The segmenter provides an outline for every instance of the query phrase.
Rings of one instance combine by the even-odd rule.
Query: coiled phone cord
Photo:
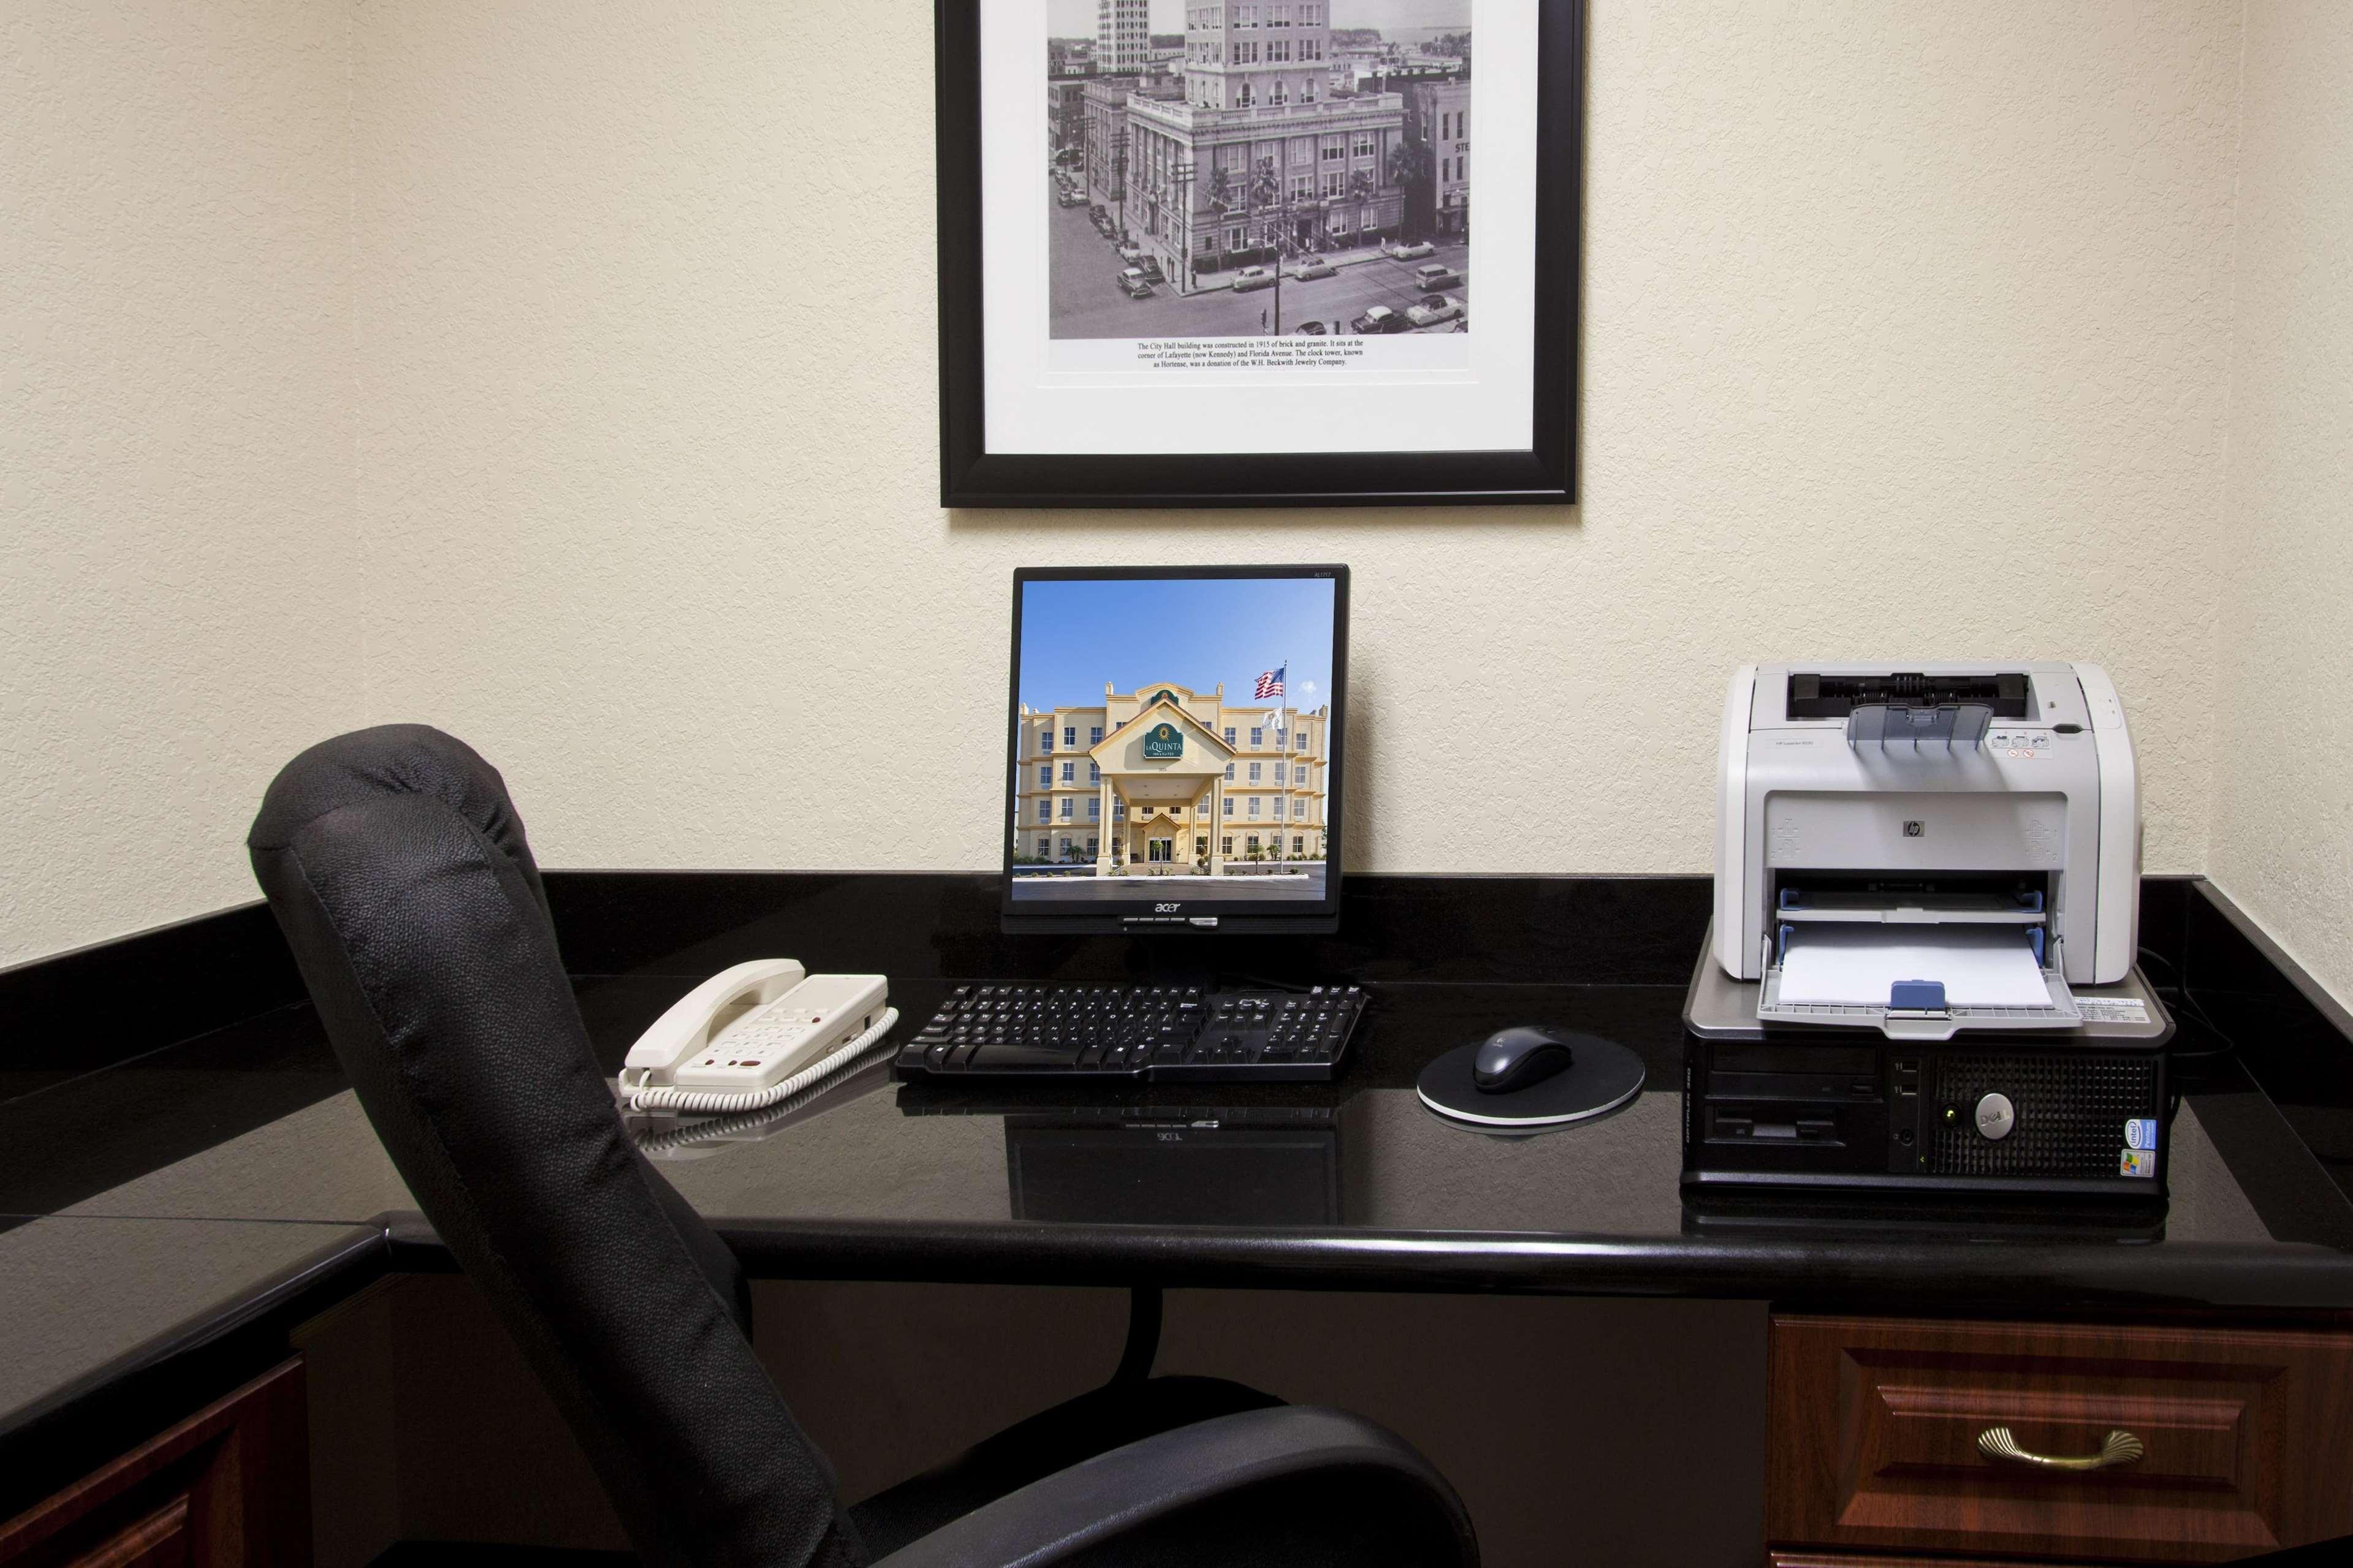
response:
[[[785,1122],[809,1107],[824,1100],[847,1083],[861,1078],[894,1053],[879,1047],[876,1052],[845,1064],[800,1092],[769,1106],[731,1115],[689,1121],[686,1125],[631,1132],[632,1142],[646,1154],[657,1156],[723,1141]]]
[[[653,1068],[637,1068],[635,1083],[626,1068],[617,1079],[624,1108],[632,1111],[666,1110],[702,1114],[723,1114],[764,1108],[797,1094],[852,1062],[881,1042],[899,1019],[898,1010],[887,1007],[874,1026],[795,1074],[765,1088],[733,1091],[699,1090],[650,1083]]]

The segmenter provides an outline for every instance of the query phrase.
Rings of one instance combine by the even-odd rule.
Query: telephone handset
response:
[[[790,959],[765,959],[735,965],[702,982],[670,1007],[637,1041],[627,1057],[617,1087],[628,1110],[721,1113],[755,1109],[787,1098],[873,1048],[897,1022],[898,1013],[886,1005],[887,987],[883,975],[807,975],[801,964]]]

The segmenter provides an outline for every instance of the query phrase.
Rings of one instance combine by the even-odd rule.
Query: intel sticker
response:
[[[2155,1119],[2130,1119],[2125,1122],[2125,1142],[2127,1148],[2132,1150],[2153,1151],[2158,1140],[2158,1124]]]
[[[2119,1173],[2121,1176],[2147,1178],[2153,1176],[2155,1172],[2154,1152],[2127,1149],[2120,1152]]]

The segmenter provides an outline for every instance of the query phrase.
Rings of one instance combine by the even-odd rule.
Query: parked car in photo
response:
[[[1407,320],[1416,328],[1430,327],[1455,320],[1463,314],[1464,303],[1460,298],[1432,293],[1406,311]]]
[[[1094,226],[1103,237],[1108,239],[1115,237],[1115,227],[1110,217],[1098,209],[1091,216],[1091,220]]]
[[[1394,258],[1401,260],[1412,260],[1434,255],[1436,247],[1428,240],[1398,246],[1390,254]]]
[[[1132,239],[1122,239],[1116,246],[1117,250],[1122,258],[1133,265],[1140,261],[1145,254],[1142,247]]]
[[[1352,321],[1351,329],[1360,335],[1381,335],[1407,331],[1410,326],[1403,314],[1387,306],[1377,305],[1369,308]]]
[[[1329,262],[1321,258],[1312,258],[1295,266],[1290,276],[1298,282],[1336,277],[1336,268]]]
[[[1463,275],[1446,264],[1431,263],[1415,268],[1415,287],[1425,293],[1436,293],[1446,289],[1461,288],[1464,282]]]
[[[1135,269],[1141,271],[1149,281],[1156,284],[1166,282],[1165,276],[1156,258],[1147,254],[1140,257],[1135,262]]]
[[[1132,298],[1140,299],[1150,297],[1155,292],[1153,282],[1141,268],[1131,267],[1119,274],[1116,280],[1119,287]]]
[[[1324,321],[1317,320],[1308,320],[1298,323],[1292,331],[1293,335],[1308,335],[1318,336],[1328,335],[1328,329]]]
[[[1057,198],[1059,206],[1065,208],[1074,207],[1084,204],[1084,195],[1074,190],[1065,189]]]
[[[1277,280],[1274,272],[1263,266],[1250,266],[1240,268],[1235,275],[1231,284],[1232,290],[1239,292],[1248,291],[1272,287]]]

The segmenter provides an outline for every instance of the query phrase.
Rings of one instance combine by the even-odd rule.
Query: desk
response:
[[[2327,1321],[2353,1309],[2353,1205],[2242,1066],[2232,1058],[2180,1069],[2167,1211],[2129,1224],[2017,1227],[1988,1211],[1868,1223],[1721,1219],[1688,1211],[1680,1196],[1681,984],[1470,984],[1409,978],[1374,982],[1374,1005],[1343,1079],[1331,1085],[1101,1091],[937,1089],[863,1078],[793,1126],[661,1169],[737,1249],[754,1278],[1711,1298],[1769,1301],[1777,1310],[2149,1321]],[[16,1238],[30,1260],[11,1297],[37,1337],[72,1322],[90,1258],[175,1225],[205,1266],[160,1279],[136,1269],[104,1276],[119,1331],[100,1342],[68,1338],[6,1392],[0,1459],[15,1459],[69,1431],[75,1410],[140,1364],[178,1355],[214,1322],[251,1321],[259,1297],[297,1269],[309,1291],[352,1287],[386,1270],[447,1270],[448,1258],[412,1205],[303,1010],[297,1007],[0,1109],[0,1211],[47,1215]],[[1644,1055],[1651,1084],[1632,1106],[1603,1121],[1529,1138],[1494,1138],[1439,1121],[1413,1096],[1413,1075],[1430,1057],[1504,1023],[1551,1020],[1622,1039]],[[686,972],[583,978],[579,994],[606,1068],[692,977],[744,954],[705,942]],[[223,1135],[158,1163],[129,1129],[166,1105]],[[954,981],[894,974],[892,994],[912,1029]],[[773,915],[757,936],[762,950],[795,951]],[[1664,948],[1649,973],[1674,974],[1690,960]],[[1181,1167],[1183,1193],[1153,1189]]]
[[[754,1276],[1715,1296],[1876,1310],[2353,1310],[2353,1210],[2316,1163],[2293,1159],[2295,1138],[2238,1068],[2226,1064],[2187,1087],[2173,1132],[2170,1208],[2159,1218],[2037,1234],[1978,1213],[1901,1224],[1722,1226],[1687,1211],[1681,1198],[1681,991],[1667,987],[1407,984],[1380,987],[1345,1075],[1335,1084],[1157,1089],[1106,1096],[1082,1086],[900,1086],[871,1074],[781,1132],[660,1168],[737,1248]],[[346,1090],[62,1208],[64,1215],[382,1226],[400,1268],[440,1267],[434,1238]],[[1413,1075],[1430,1056],[1504,1023],[1551,1019],[1625,1041],[1644,1054],[1650,1086],[1626,1110],[1591,1124],[1522,1139],[1488,1136],[1440,1121],[1412,1094]],[[1277,1129],[1329,1144],[1330,1191],[1308,1191],[1318,1167],[1304,1158],[1261,1158],[1252,1175],[1229,1152],[1154,1223],[1136,1223],[1136,1194],[1067,1190],[1047,1209],[1015,1190],[1019,1160],[1058,1129],[1114,1142],[1124,1125],[1146,1154],[1156,1125],[1208,1149],[1241,1149],[1255,1131]],[[674,978],[596,981],[584,989],[608,1068],[678,988]],[[924,1017],[946,983],[912,981],[893,988],[903,1016]],[[1105,1180],[1134,1182],[1145,1168],[1104,1148]],[[1219,1179],[1295,1184],[1246,1196],[1216,1188]]]

